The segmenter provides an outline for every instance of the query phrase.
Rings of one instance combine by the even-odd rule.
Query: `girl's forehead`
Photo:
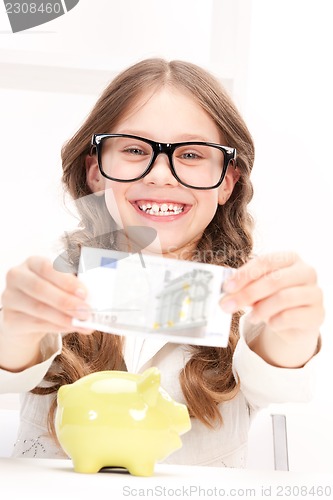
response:
[[[128,105],[125,107],[121,116],[121,120],[126,120],[137,113],[144,108],[145,108],[154,95],[156,95],[159,91],[158,89],[149,90],[143,91],[136,96],[136,97],[131,99]]]
[[[201,128],[218,129],[215,121],[201,105],[196,97],[191,92],[181,89],[176,86],[167,84],[161,87],[144,91],[130,103],[129,103],[116,124],[117,128],[128,125],[130,126],[143,123],[151,126],[158,125],[158,127],[162,121],[166,127],[171,125],[176,129],[183,126],[187,128]],[[184,132],[191,132],[191,130],[187,130]]]
[[[166,84],[143,91],[133,98],[123,111],[123,116],[129,116],[134,113],[156,101],[160,104],[164,101],[169,104],[175,103],[178,105],[183,102],[191,103],[192,106],[199,108],[206,113],[206,112],[200,103],[198,97],[190,91],[181,87],[179,87],[175,84],[167,83]]]

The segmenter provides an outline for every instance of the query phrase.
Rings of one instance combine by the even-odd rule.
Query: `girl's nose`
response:
[[[178,181],[173,175],[170,166],[169,160],[166,154],[160,154],[156,159],[154,163],[151,171],[143,178],[143,182],[147,184],[151,184],[165,186],[163,185],[178,186]]]

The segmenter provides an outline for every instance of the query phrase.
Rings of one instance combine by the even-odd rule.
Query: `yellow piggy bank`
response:
[[[57,399],[58,404],[55,423],[58,440],[66,453],[72,459],[75,471],[85,473],[95,473],[104,467],[124,467],[132,474],[139,476],[151,476],[154,471],[155,462],[163,459],[182,446],[180,435],[190,430],[191,426],[188,410],[185,405],[175,402],[160,385],[160,374],[157,368],[149,368],[142,375],[119,371],[105,371],[89,374],[72,384],[64,385],[59,389]]]

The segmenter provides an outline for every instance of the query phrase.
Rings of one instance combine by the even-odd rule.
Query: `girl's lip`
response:
[[[154,203],[159,205],[166,204],[170,204],[182,206],[186,206],[187,204],[181,201],[179,201],[168,199],[157,199],[143,198],[141,199],[135,200],[131,202],[136,204],[139,205],[148,204],[146,203],[154,204]]]

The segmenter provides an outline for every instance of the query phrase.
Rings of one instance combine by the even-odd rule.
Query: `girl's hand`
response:
[[[225,283],[224,289],[226,293],[221,302],[222,309],[227,312],[233,312],[248,307],[252,308],[249,318],[252,323],[265,322],[268,328],[272,331],[284,342],[294,346],[299,343],[304,345],[309,344],[309,353],[313,347],[317,345],[319,333],[319,328],[324,318],[324,310],[322,293],[317,283],[317,277],[314,269],[302,261],[297,254],[287,253],[275,253],[255,258],[248,262],[236,271],[234,275]],[[269,349],[267,341],[265,347],[261,346],[265,350]]]
[[[0,314],[0,366],[14,367],[18,365],[29,363],[30,358],[36,357],[39,344],[42,338],[48,333],[66,333],[77,331],[84,333],[91,333],[91,330],[84,330],[73,327],[71,323],[73,318],[87,319],[89,315],[89,307],[84,300],[86,293],[85,289],[76,276],[54,270],[51,262],[41,257],[30,257],[22,264],[11,269],[7,274],[6,287],[2,295],[2,310]]]

